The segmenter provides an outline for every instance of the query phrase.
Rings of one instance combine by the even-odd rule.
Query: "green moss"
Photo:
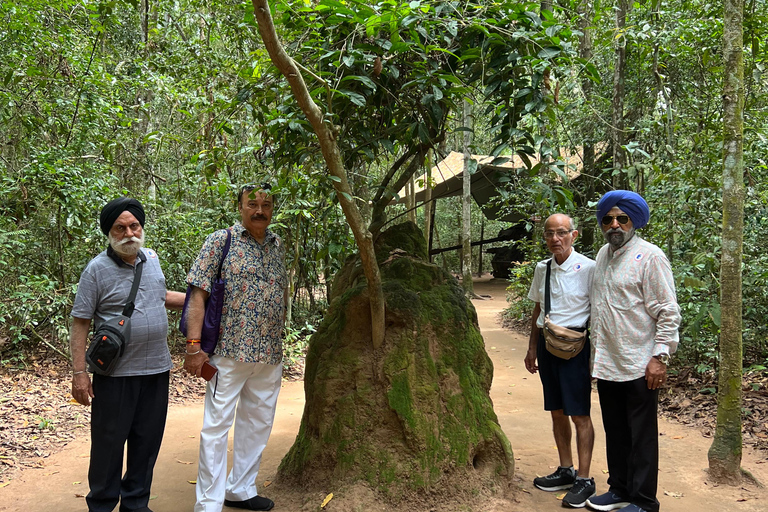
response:
[[[414,224],[410,222],[405,222],[394,226],[381,233],[375,242],[375,250],[377,259],[380,264],[387,259],[393,250],[398,249],[405,251],[409,255],[425,261],[428,260],[428,249],[426,241],[420,229]]]
[[[324,478],[323,483],[365,479],[371,486],[394,496],[407,489],[419,490],[431,487],[451,473],[473,470],[473,462],[482,459],[484,467],[501,474],[512,464],[511,449],[498,424],[488,395],[493,369],[477,326],[476,312],[456,280],[439,268],[412,256],[395,257],[382,267],[383,289],[387,303],[387,337],[381,349],[373,350],[359,335],[366,332],[366,317],[360,314],[366,306],[364,281],[356,273],[360,263],[350,259],[345,276],[346,288],[339,289],[326,317],[310,342],[306,372],[307,404],[299,436],[281,465],[281,473],[296,475],[302,481]],[[398,240],[387,245],[377,241],[377,249],[385,253],[395,247],[419,253],[419,242],[411,246]]]
[[[416,428],[416,422],[414,416],[414,410],[408,375],[405,373],[401,373],[393,377],[390,390],[387,394],[389,405],[407,425],[412,430]]]

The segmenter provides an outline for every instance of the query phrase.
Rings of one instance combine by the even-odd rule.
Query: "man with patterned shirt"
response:
[[[90,490],[86,498],[88,510],[94,512],[111,512],[119,501],[119,512],[138,511],[147,512],[154,466],[159,452],[167,416],[169,375],[172,364],[167,342],[168,320],[165,308],[181,310],[185,294],[166,290],[165,280],[157,253],[150,249],[143,248],[145,213],[139,200],[121,196],[105,204],[100,215],[100,228],[109,240],[109,247],[90,261],[82,273],[73,305],[70,345],[74,370],[71,395],[82,405],[91,405],[91,451],[88,477]],[[94,374],[92,383],[86,371],[86,343],[92,319],[97,329],[105,322],[121,315],[128,299],[137,267],[142,271],[132,313],[130,335],[118,364],[109,376]],[[126,468],[122,478],[124,449],[126,453]]]
[[[218,370],[218,375],[207,383],[203,427],[201,433],[195,512],[220,512],[223,505],[252,510],[271,510],[275,504],[271,500],[258,494],[255,482],[264,448],[271,433],[282,375],[282,340],[287,292],[283,245],[281,239],[268,229],[273,213],[274,201],[269,184],[243,186],[237,199],[241,221],[230,228],[231,243],[228,255],[221,264],[221,276],[226,279],[219,340],[213,355],[201,352],[199,342],[206,300],[212,288],[227,238],[227,230],[216,231],[207,238],[187,277],[187,283],[193,287],[187,309],[187,353],[184,366],[189,373],[200,376],[203,363],[209,360]],[[232,469],[227,477],[227,438],[236,413]]]
[[[580,331],[586,331],[590,315],[589,291],[594,269],[594,261],[576,252],[572,246],[579,233],[570,216],[555,213],[547,219],[544,225],[544,239],[552,257],[537,264],[528,297],[535,303],[532,320],[528,351],[524,361],[527,370],[533,374],[539,371],[544,394],[544,408],[551,413],[553,431],[559,458],[559,466],[554,473],[534,479],[534,486],[545,491],[569,490],[563,499],[563,505],[575,508],[583,508],[586,500],[595,493],[595,482],[589,475],[594,439],[594,430],[590,415],[591,403],[590,352],[588,343],[580,353],[568,360],[562,359],[547,351],[543,334],[545,312],[541,305],[545,301],[547,271],[550,273],[550,318],[554,324]],[[578,471],[574,468],[571,442],[572,436],[571,421],[575,426],[578,461]]]
[[[641,196],[631,191],[617,190],[606,193],[597,204],[597,218],[607,242],[598,253],[591,293],[591,334],[594,351],[593,375],[596,379],[606,437],[606,450],[609,473],[607,493],[587,499],[587,506],[598,511],[620,510],[624,512],[658,512],[660,504],[656,497],[658,478],[658,389],[664,383],[669,356],[675,352],[679,341],[678,328],[681,320],[670,263],[661,249],[639,237],[634,231],[647,225],[650,215],[649,207]]]

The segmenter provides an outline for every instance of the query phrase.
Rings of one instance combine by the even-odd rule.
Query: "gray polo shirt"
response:
[[[165,305],[166,293],[166,283],[159,262],[157,253],[150,249],[141,249],[147,260],[142,263],[143,267],[141,279],[135,302],[135,307],[131,320],[131,336],[126,345],[125,350],[112,376],[116,377],[150,375],[164,372],[170,370],[172,365],[167,343],[168,321]],[[71,315],[76,318],[94,320],[96,329],[102,322],[121,314],[129,295],[134,275],[134,267],[123,262],[118,263],[104,251],[88,263],[81,276]]]

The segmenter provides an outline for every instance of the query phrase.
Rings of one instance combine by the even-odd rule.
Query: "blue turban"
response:
[[[628,215],[633,223],[633,227],[637,229],[644,227],[648,223],[650,216],[650,212],[649,207],[645,200],[638,194],[634,192],[625,190],[615,190],[609,192],[602,196],[597,205],[597,219],[599,224],[602,218],[614,207],[618,207]]]

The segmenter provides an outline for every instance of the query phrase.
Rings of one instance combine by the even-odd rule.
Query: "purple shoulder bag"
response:
[[[231,242],[231,230],[227,228],[227,238],[219,264],[216,278],[213,283],[211,292],[205,304],[204,320],[201,333],[201,350],[207,354],[212,354],[216,346],[218,341],[226,284],[227,280],[222,278],[221,274],[223,263],[228,254]],[[188,304],[191,294],[192,286],[188,285],[183,309],[179,326],[180,331],[186,336],[187,335],[186,316]]]

